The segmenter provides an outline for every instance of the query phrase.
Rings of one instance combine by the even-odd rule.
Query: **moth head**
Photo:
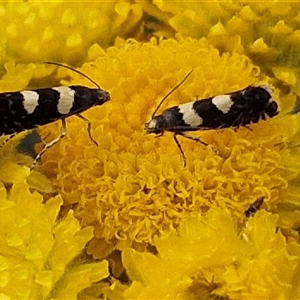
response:
[[[149,121],[150,122],[145,123],[145,129],[148,134],[154,133],[155,134],[159,134],[163,132],[164,131],[162,126],[162,121],[163,121],[161,116],[157,116],[153,118]]]
[[[110,96],[109,92],[105,91],[106,90],[97,89],[97,97],[100,104],[102,104],[110,100]]]

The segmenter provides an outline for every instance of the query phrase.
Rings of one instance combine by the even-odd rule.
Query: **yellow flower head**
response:
[[[300,96],[300,75],[298,66],[300,62],[300,37],[299,24],[300,20],[299,5],[298,1],[269,1],[265,2],[249,1],[172,1],[160,0],[162,1],[142,2],[143,9],[150,15],[154,17],[156,21],[149,17],[144,26],[156,36],[163,37],[174,37],[177,32],[187,37],[199,38],[207,37],[210,43],[223,52],[231,52],[236,51],[245,54],[258,64],[262,70],[268,70],[269,74],[274,74],[276,78],[288,85],[292,86],[295,92]]]
[[[299,48],[299,43],[296,45],[299,35],[298,25],[300,16],[299,11],[299,3],[283,1],[271,1],[259,3],[252,1],[245,2],[237,1],[228,2],[220,1],[208,2],[210,1],[194,2],[186,1],[174,2],[161,0],[163,1],[153,1],[152,3],[142,2],[143,9],[150,15],[155,17],[159,22],[153,22],[150,17],[145,24],[145,27],[153,30],[153,34],[159,36],[169,36],[177,32],[189,37],[198,38],[205,36],[216,46],[223,50],[228,51],[236,50],[235,47],[240,44],[238,50],[244,50],[248,53],[256,54],[272,60],[277,56],[287,54],[283,49],[288,50],[291,46]],[[292,51],[287,51],[292,55]]]
[[[173,87],[193,68],[193,73],[183,85],[164,103],[164,108],[201,98],[237,90],[259,82],[260,70],[246,57],[236,53],[221,55],[204,40],[181,39],[180,41],[170,40],[142,44],[132,41],[125,42],[121,41],[105,54],[99,49],[100,56],[91,64],[86,64],[81,70],[90,76],[111,93],[111,101],[100,107],[93,108],[83,114],[92,123],[92,134],[99,144],[97,148],[90,140],[84,122],[76,117],[67,118],[68,136],[46,152],[42,160],[44,172],[52,181],[56,189],[62,196],[66,207],[74,207],[76,216],[80,219],[82,225],[94,224],[95,234],[100,243],[95,240],[91,243],[89,251],[98,256],[105,255],[117,240],[119,248],[123,245],[151,243],[154,236],[176,227],[187,212],[194,211],[204,212],[214,205],[231,208],[238,220],[242,220],[245,209],[259,197],[265,196],[269,207],[273,207],[287,186],[287,180],[295,175],[286,165],[291,164],[289,152],[284,146],[283,137],[286,133],[285,128],[277,123],[276,118],[245,128],[207,131],[195,133],[210,145],[205,147],[199,143],[188,140],[181,140],[183,150],[187,158],[187,167],[183,168],[183,162],[171,134],[166,133],[163,137],[157,138],[146,134],[143,129],[161,98]],[[58,135],[62,125],[58,122],[53,125],[42,127],[40,131],[43,139],[50,140]],[[73,84],[90,84],[84,79],[74,74]],[[112,245],[106,249],[100,242],[104,240]],[[289,134],[294,133],[294,124],[290,121]],[[286,110],[284,102],[281,109]]]
[[[158,256],[148,253],[140,253],[132,249],[126,249],[121,256],[128,275],[132,281],[130,287],[126,287],[117,282],[104,291],[110,299],[263,299],[297,299],[293,293],[293,273],[300,261],[299,245],[294,242],[287,242],[280,232],[276,232],[276,227],[278,215],[273,215],[263,210],[250,219],[241,233],[237,232],[230,213],[219,208],[212,208],[205,217],[194,213],[182,221],[178,231],[170,233],[155,239],[154,243],[158,252]]]
[[[81,229],[78,221],[73,215],[71,210],[63,220],[56,220],[62,201],[61,196],[51,198],[43,205],[43,197],[36,192],[31,193],[27,184],[22,181],[14,184],[8,195],[2,183],[0,187],[0,241],[1,245],[0,256],[0,298],[5,299],[48,299],[53,298],[57,299],[76,298],[79,291],[97,281],[108,276],[107,262],[89,264],[82,261],[78,256],[93,235],[92,226]]]
[[[0,82],[0,91],[6,91],[74,84],[93,86],[86,79],[65,69],[41,64],[14,64],[19,58],[21,62],[57,61],[77,65],[86,60],[81,70],[111,94],[111,102],[84,112],[92,126],[92,135],[99,147],[92,143],[82,119],[71,117],[67,119],[67,136],[44,154],[40,167],[29,174],[30,158],[17,153],[15,147],[25,132],[0,149],[0,241],[0,299],[48,299],[85,298],[87,294],[100,295],[102,289],[109,298],[137,299],[142,298],[219,298],[242,299],[264,298],[269,299],[292,298],[299,293],[297,278],[299,271],[299,247],[295,233],[299,225],[299,189],[296,182],[299,171],[299,115],[286,116],[297,98],[291,93],[284,95],[275,89],[275,96],[283,111],[278,117],[242,128],[194,132],[209,146],[184,139],[179,140],[188,162],[186,168],[170,132],[159,138],[145,134],[144,127],[161,99],[193,69],[192,75],[164,103],[159,112],[171,106],[241,89],[250,85],[270,82],[262,71],[266,68],[284,85],[292,86],[295,93],[300,96],[298,63],[299,31],[297,26],[300,20],[296,4],[279,3],[199,2],[146,1],[137,3],[118,1],[67,4],[62,1],[51,2],[1,3],[0,10],[3,31],[0,43],[0,55],[7,73]],[[117,248],[122,250],[122,263],[116,259],[118,250],[110,256],[112,273],[125,269],[133,283],[129,288],[112,279],[113,284],[105,290],[99,281],[108,276],[107,261],[88,263],[82,254],[87,244],[87,253],[101,259]],[[246,223],[246,228],[238,235],[236,228],[243,228],[245,210],[261,196],[264,200],[263,206],[269,210],[278,209],[281,219],[262,211]],[[116,36],[144,38],[146,33],[139,34],[143,24],[157,36],[174,37],[178,40],[152,40],[146,43],[117,39],[114,47],[102,50],[113,44]],[[39,128],[43,143],[58,136],[61,129],[61,122]],[[150,244],[154,245],[159,254],[139,253],[127,247],[143,250]],[[61,195],[43,197],[31,188],[44,192],[56,192]],[[275,229],[279,224],[291,240],[287,241]],[[284,67],[277,62],[283,58],[292,63]],[[249,57],[262,64],[258,68]],[[218,50],[231,52],[222,55]],[[208,39],[191,40],[204,36]],[[178,228],[179,236],[173,232]],[[208,212],[204,218],[199,215]]]
[[[113,44],[115,38],[118,36],[126,37],[130,32],[134,31],[142,16],[142,10],[140,6],[136,4],[131,4],[130,1],[119,1],[93,1],[88,3],[77,1],[58,1],[16,2],[12,1],[0,3],[0,9],[2,34],[0,44],[0,52],[2,61],[18,58],[20,62],[23,62],[64,61],[71,63],[78,64],[86,58],[88,50],[92,44],[96,42],[105,47]]]

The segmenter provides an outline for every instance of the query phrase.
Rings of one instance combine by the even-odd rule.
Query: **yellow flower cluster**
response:
[[[45,153],[39,166],[32,172],[28,171],[32,159],[15,150],[26,131],[0,148],[0,299],[95,299],[101,296],[113,299],[296,299],[300,297],[299,278],[299,170],[299,134],[300,114],[288,115],[300,93],[299,76],[299,3],[273,2],[260,3],[233,1],[229,2],[151,1],[116,1],[77,2],[53,1],[0,3],[2,31],[0,54],[3,67],[0,88],[1,92],[42,87],[76,84],[93,85],[78,74],[59,67],[39,64],[44,61],[66,62],[78,66],[85,62],[80,70],[93,79],[112,96],[110,102],[83,112],[92,124],[92,135],[100,147],[93,145],[82,119],[70,116],[67,120],[67,136]],[[145,134],[144,126],[161,100],[192,69],[192,74],[166,101],[160,111],[174,105],[241,89],[251,84],[272,83],[282,90],[273,89],[281,108],[281,114],[275,118],[242,128],[195,132],[208,146],[181,138],[180,143],[187,159],[186,168],[170,132],[159,138]],[[43,142],[59,136],[61,123],[57,122],[38,128]],[[263,207],[277,215],[261,211],[245,222],[244,212],[258,197],[264,197]],[[130,39],[125,41],[119,37],[143,39],[150,33],[158,37],[173,37],[177,39],[153,39],[143,43]],[[125,269],[130,280],[117,280]],[[285,85],[292,86],[293,94]],[[108,258],[100,262],[97,258]],[[102,281],[110,275],[110,280]]]
[[[192,76],[167,100],[166,107],[200,98],[237,90],[260,81],[266,82],[256,66],[244,56],[237,54],[220,56],[217,50],[212,47],[204,40],[183,39],[178,42],[174,40],[144,43],[128,42],[119,41],[119,45],[110,49],[91,64],[85,64],[81,71],[90,76],[111,93],[111,101],[101,107],[92,108],[84,114],[91,122],[93,135],[99,144],[98,148],[90,141],[84,122],[77,118],[68,118],[68,136],[54,147],[45,153],[43,160],[43,170],[63,198],[65,206],[76,205],[75,214],[83,226],[94,224],[96,238],[89,247],[89,252],[98,257],[103,257],[113,249],[134,243],[137,248],[153,241],[153,236],[158,235],[178,226],[187,212],[196,211],[204,212],[212,206],[228,207],[239,221],[243,219],[245,209],[260,196],[266,197],[269,209],[274,208],[277,202],[285,197],[288,180],[296,176],[298,163],[290,154],[284,143],[284,137],[295,134],[299,120],[297,116],[274,119],[251,126],[251,130],[245,128],[200,132],[196,134],[209,144],[208,148],[189,140],[180,140],[187,159],[186,169],[170,133],[160,138],[146,135],[143,128],[161,98],[193,68]],[[57,123],[40,129],[43,139],[50,140],[59,134],[61,124]],[[282,104],[283,111],[295,99],[290,94]],[[86,80],[74,74],[75,79],[71,83],[87,83]],[[103,240],[110,244],[103,247]]]
[[[192,214],[182,221],[178,231],[167,234],[163,237],[154,239],[154,243],[158,251],[158,256],[148,253],[141,253],[131,249],[124,250],[122,256],[123,263],[132,282],[129,288],[117,282],[103,291],[111,299],[241,299],[298,299],[300,295],[296,290],[294,285],[298,283],[293,272],[300,260],[300,245],[294,242],[287,242],[281,233],[276,231],[278,215],[273,215],[264,211],[259,212],[247,222],[241,233],[237,232],[230,213],[226,210],[212,208],[204,218],[196,214]]]
[[[85,60],[89,48],[96,42],[102,46],[106,47],[114,43],[114,39],[118,36],[126,37],[130,33],[134,32],[137,24],[140,22],[142,15],[142,10],[140,6],[129,1],[93,1],[88,3],[76,1],[74,2],[58,0],[60,1],[16,1],[8,1],[0,3],[1,28],[0,55],[2,63],[7,61],[13,59],[22,63],[26,62],[63,61],[72,64],[79,64]]]
[[[36,192],[29,192],[29,186],[24,182],[14,183],[8,195],[2,183],[0,187],[0,241],[1,245],[0,256],[0,299],[75,299],[79,291],[108,276],[107,262],[83,263],[84,261],[79,255],[93,235],[93,227],[87,227],[82,229],[71,211],[63,220],[56,221],[62,202],[60,195],[50,199],[43,205],[43,197]]]
[[[300,61],[300,33],[299,29],[300,17],[299,11],[300,7],[298,1],[268,1],[259,3],[256,1],[212,1],[197,1],[193,2],[187,1],[163,1],[142,2],[143,8],[148,14],[156,18],[158,22],[154,22],[151,18],[145,23],[145,27],[152,30],[154,35],[167,37],[174,36],[177,32],[185,36],[196,38],[207,37],[210,43],[222,51],[238,51],[246,54],[263,68],[273,73],[280,80],[287,84],[292,86],[295,92],[300,96],[300,75],[298,68]]]

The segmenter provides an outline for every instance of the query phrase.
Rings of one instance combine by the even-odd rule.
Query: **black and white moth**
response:
[[[62,122],[62,130],[60,135],[48,143],[44,145],[43,149],[37,154],[31,167],[32,170],[43,153],[67,134],[65,119],[70,116],[75,115],[87,122],[87,128],[89,136],[97,146],[97,142],[91,137],[91,123],[84,117],[80,113],[94,106],[103,104],[109,100],[110,96],[108,92],[101,89],[97,83],[81,72],[64,65],[57,63],[47,62],[45,63],[67,68],[83,76],[93,83],[98,88],[90,88],[81,85],[61,86],[49,88],[44,88],[32,90],[26,90],[15,92],[10,92],[0,93],[0,135],[9,135],[13,136],[20,132],[33,129],[39,126],[51,123],[60,119]]]
[[[273,96],[271,85],[267,85],[249,86],[241,90],[196,101],[190,102],[169,108],[163,111],[161,115],[155,116],[157,111],[168,96],[184,82],[192,72],[191,70],[181,82],[174,87],[161,101],[152,115],[150,121],[145,124],[145,129],[147,133],[152,133],[162,135],[166,131],[173,132],[175,141],[184,159],[184,167],[186,164],[186,159],[177,138],[178,135],[200,142],[206,146],[208,145],[198,138],[188,135],[184,132],[202,130],[216,130],[224,128],[246,126],[252,123],[256,123],[269,117],[273,117],[278,114],[278,105]]]
[[[244,212],[245,216],[248,218],[252,216],[254,216],[254,215],[261,207],[264,201],[264,198],[266,197],[261,197],[259,198],[250,205],[248,209]]]

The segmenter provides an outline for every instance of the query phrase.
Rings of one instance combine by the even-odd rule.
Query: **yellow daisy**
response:
[[[178,231],[167,234],[163,237],[153,240],[159,254],[141,253],[131,249],[123,250],[122,259],[128,275],[132,281],[129,287],[116,282],[109,288],[104,288],[104,293],[111,299],[229,299],[297,299],[300,295],[295,293],[293,273],[300,260],[299,249],[299,244],[287,241],[280,232],[276,232],[278,215],[273,215],[263,210],[248,221],[241,232],[237,232],[230,213],[219,208],[212,208],[204,218],[195,213],[188,216],[182,221]]]
[[[99,58],[91,64],[85,64],[81,70],[90,76],[111,93],[111,101],[101,107],[93,108],[84,114],[92,124],[92,134],[99,144],[96,148],[89,138],[84,122],[75,118],[68,118],[68,136],[45,154],[42,163],[42,169],[62,196],[66,207],[75,207],[75,215],[80,221],[82,226],[95,225],[95,237],[87,251],[97,257],[104,257],[114,249],[132,245],[140,249],[153,242],[153,237],[177,227],[187,212],[195,211],[204,212],[214,205],[229,208],[237,220],[242,221],[247,207],[259,197],[266,197],[266,207],[273,209],[278,201],[285,199],[288,181],[298,175],[298,163],[285,144],[286,139],[297,131],[299,116],[281,117],[252,125],[250,130],[246,128],[204,131],[195,133],[210,145],[204,148],[201,144],[186,140],[181,141],[187,160],[187,167],[183,168],[183,162],[171,135],[167,134],[159,138],[145,134],[143,128],[162,97],[192,69],[194,74],[164,103],[166,107],[193,100],[237,90],[249,85],[269,81],[247,57],[237,54],[221,54],[204,40],[181,39],[160,41],[153,40],[143,44],[132,41],[124,42],[120,40],[115,47],[109,49],[105,55],[99,47]],[[61,126],[57,123],[40,129],[43,139],[51,139],[58,135]],[[281,109],[286,112],[295,98],[292,94],[279,96],[276,91],[278,102],[282,97]],[[73,84],[89,84],[86,80],[74,74]]]
[[[150,17],[145,22],[145,30],[156,36],[169,38],[174,37],[179,33],[187,37],[199,38],[207,37],[210,43],[223,52],[231,52],[236,51],[245,54],[258,64],[262,70],[266,70],[269,74],[273,74],[279,81],[292,87],[295,93],[300,96],[299,65],[300,58],[299,53],[300,37],[299,24],[300,20],[299,7],[298,1],[270,1],[258,3],[257,1],[212,1],[191,2],[187,1],[163,1],[141,2],[142,7]]]
[[[143,13],[142,8],[137,4],[131,3],[131,1],[93,1],[88,3],[80,2],[64,1],[61,0],[57,1],[40,1],[36,2],[28,1],[7,1],[0,4],[1,25],[2,31],[0,46],[0,56],[3,63],[11,59],[22,63],[27,62],[62,61],[77,65],[86,60],[88,50],[95,42],[104,47],[112,45],[116,36],[125,37],[139,31],[139,26]]]
[[[78,292],[87,287],[91,286],[93,282],[98,281],[108,276],[107,262],[99,262],[87,263],[80,255],[86,244],[93,237],[93,227],[87,227],[82,229],[71,210],[63,220],[56,221],[62,202],[61,196],[57,196],[49,199],[46,204],[43,204],[43,197],[36,192],[30,192],[27,184],[23,181],[14,184],[8,194],[2,183],[0,187],[0,212],[1,216],[0,237],[1,248],[0,253],[0,298],[5,299],[48,299],[53,298],[57,299],[76,298]]]

